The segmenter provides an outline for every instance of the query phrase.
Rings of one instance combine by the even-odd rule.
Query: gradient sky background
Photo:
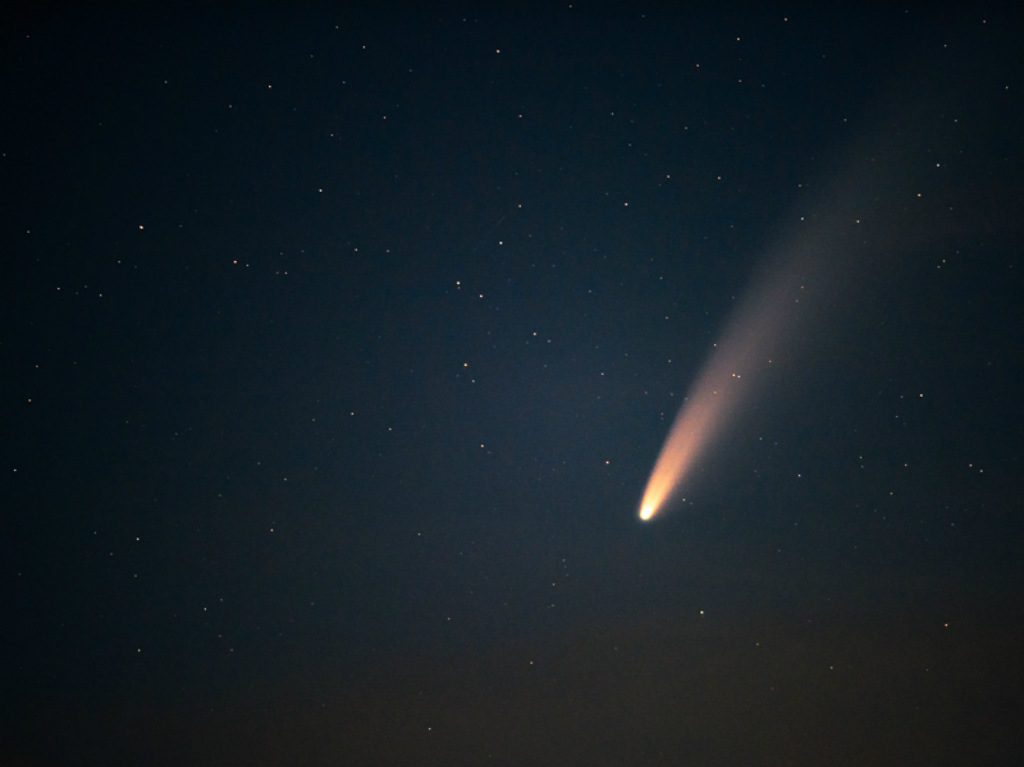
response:
[[[4,23],[0,163],[4,181],[0,505],[3,509],[2,763],[13,765],[1016,764],[1023,749],[1022,462],[1024,122],[1021,12],[1007,5],[755,10],[571,3],[500,12],[467,7],[299,12],[19,12]],[[812,318],[786,335],[773,379],[754,389],[732,427],[697,466],[685,496],[649,526],[635,519],[641,491],[675,414],[752,280],[793,249],[835,279],[814,285]]]

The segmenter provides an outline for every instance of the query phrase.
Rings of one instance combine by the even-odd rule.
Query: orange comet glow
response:
[[[637,513],[644,522],[658,516],[681,488],[692,483],[695,463],[705,458],[710,447],[727,435],[733,421],[750,409],[751,393],[767,389],[767,379],[782,375],[784,381],[803,373],[792,365],[794,357],[802,356],[822,338],[826,321],[840,309],[855,309],[861,289],[877,283],[895,257],[906,250],[917,251],[942,234],[930,218],[924,227],[908,225],[907,207],[900,201],[922,196],[914,190],[923,183],[915,170],[927,165],[907,160],[920,152],[918,136],[927,135],[934,121],[931,103],[924,99],[913,103],[897,100],[883,102],[877,122],[866,123],[860,138],[831,167],[830,179],[812,183],[815,198],[800,198],[800,212],[775,233],[775,245],[766,256],[763,270],[755,279],[685,399],[652,470]]]
[[[639,509],[639,518],[647,522],[657,515],[676,490],[685,482],[695,462],[723,432],[745,403],[751,384],[771,369],[773,352],[799,307],[799,297],[803,289],[801,272],[791,264],[790,268],[778,269],[749,295],[692,388],[671,429],[648,481]]]

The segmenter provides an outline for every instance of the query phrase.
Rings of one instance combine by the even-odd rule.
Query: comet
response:
[[[921,192],[934,184],[935,156],[956,151],[958,139],[946,120],[950,100],[973,104],[974,94],[950,87],[955,78],[936,79],[930,71],[918,65],[928,57],[918,57],[877,102],[851,134],[851,142],[829,162],[820,166],[821,174],[804,185],[791,213],[778,225],[762,263],[694,381],[670,429],[647,482],[637,512],[644,523],[659,517],[683,489],[693,485],[695,467],[717,445],[721,445],[737,421],[751,410],[757,395],[764,397],[769,379],[788,381],[802,372],[793,362],[828,335],[828,324],[840,310],[883,299],[872,289],[888,278],[892,264],[963,236],[970,226],[968,212],[973,204],[970,185],[942,187],[934,196]],[[990,130],[1002,124],[997,120],[983,120],[979,112],[978,129]]]
[[[656,518],[691,477],[694,467],[727,433],[738,417],[750,410],[756,392],[765,393],[769,378],[794,375],[793,360],[808,348],[837,308],[856,302],[859,276],[870,273],[885,274],[884,264],[895,253],[916,241],[901,214],[898,202],[912,196],[902,183],[893,182],[893,172],[905,163],[877,160],[900,154],[899,147],[859,147],[843,173],[824,186],[817,205],[812,205],[779,235],[766,255],[683,402],[654,465],[637,512],[644,523]]]
[[[777,355],[802,312],[801,300],[807,292],[807,261],[795,257],[790,263],[773,269],[750,290],[689,392],[673,424],[657,459],[643,494],[638,513],[642,521],[650,521],[662,511],[666,504],[686,482],[696,462],[718,441],[749,402],[752,390],[771,371]]]
[[[770,379],[795,374],[793,360],[808,349],[812,338],[827,335],[820,330],[839,306],[857,302],[858,277],[871,272],[884,275],[883,263],[913,240],[896,203],[911,196],[903,185],[893,181],[893,172],[904,164],[891,157],[899,157],[902,148],[869,146],[856,150],[844,171],[824,185],[816,204],[809,204],[806,214],[791,216],[796,220],[783,230],[767,253],[690,389],[672,425],[646,485],[637,514],[644,523],[656,518],[692,477],[695,465],[720,443],[740,416],[749,412],[757,394],[763,395]]]

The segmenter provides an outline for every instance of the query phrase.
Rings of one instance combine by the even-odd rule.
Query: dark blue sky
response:
[[[1011,764],[1021,751],[1021,375],[1022,78],[1019,13],[999,4],[966,8],[670,9],[569,3],[528,11],[463,9],[270,12],[15,12],[4,26],[0,157],[5,183],[0,506],[4,509],[4,706],[0,761],[10,764]],[[815,296],[816,313],[786,340],[782,369],[696,469],[693,486],[651,526],[636,522],[638,498],[676,411],[766,257],[805,247],[841,276]]]

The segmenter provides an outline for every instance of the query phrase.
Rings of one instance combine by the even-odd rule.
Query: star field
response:
[[[519,9],[75,10],[19,9],[4,27],[0,164],[5,184],[0,491],[4,522],[4,764],[438,764],[1015,764],[1021,752],[1022,418],[1021,228],[1024,119],[1019,10],[1007,5],[771,10],[572,4]],[[639,525],[635,512],[658,451],[706,363],[729,339],[730,322],[778,263],[797,264],[780,313],[801,318],[732,369],[726,384],[751,393],[655,521]]]

